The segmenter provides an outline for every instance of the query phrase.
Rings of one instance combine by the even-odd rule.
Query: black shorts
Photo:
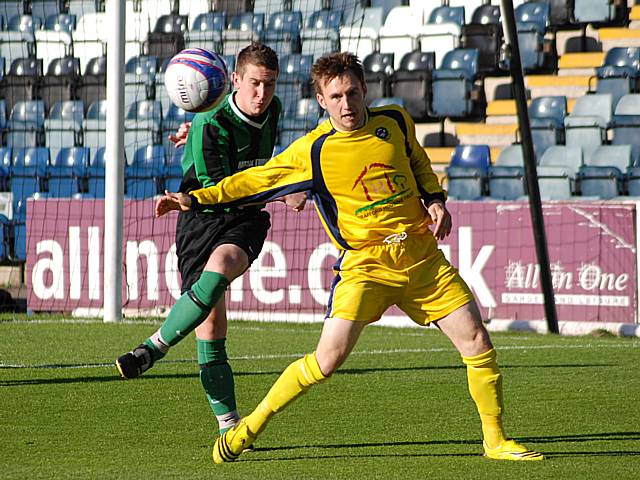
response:
[[[178,266],[182,279],[182,293],[190,289],[193,284],[198,280],[211,254],[215,248],[223,244],[233,244],[245,251],[249,258],[250,264],[256,259],[262,248],[270,226],[270,216],[266,211],[251,208],[228,213],[212,213],[191,211],[179,213],[176,229],[176,248],[178,260]]]

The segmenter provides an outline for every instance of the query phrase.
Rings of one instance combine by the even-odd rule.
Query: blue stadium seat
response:
[[[636,92],[638,81],[640,77],[640,48],[636,47],[614,47],[607,52],[603,65],[596,70],[597,82],[596,93],[608,93],[612,95],[614,109],[622,95],[626,94]]]
[[[252,41],[259,41],[263,38],[265,23],[265,15],[262,13],[254,13],[249,12],[238,14],[228,18],[227,28],[222,32],[223,42],[223,49],[221,53],[225,55],[234,55]]]
[[[274,49],[278,56],[288,55],[294,53],[300,53],[301,47],[302,13],[299,11],[283,11],[274,13],[269,17],[268,24],[263,40]]]
[[[384,98],[379,98],[375,99],[370,103],[370,107],[378,107],[390,105],[397,105],[406,108],[405,102],[403,98],[397,97],[388,97]]]
[[[29,148],[21,148],[13,149],[13,154],[11,170],[11,191],[13,192],[14,216],[23,222],[26,217],[26,199],[38,192],[44,192],[46,187],[46,176],[49,163],[49,149],[42,147],[33,147]]]
[[[626,173],[626,190],[629,196],[640,197],[640,167],[636,166],[629,168]]]
[[[576,183],[576,179],[578,172],[583,164],[583,152],[581,147],[577,146],[566,146],[556,145],[548,148],[545,152],[540,160],[538,167],[538,173],[541,196],[543,192],[543,183],[545,187],[544,193],[548,196],[542,199],[551,199],[566,198],[577,193]]]
[[[486,169],[475,167],[464,167],[448,166],[446,170],[448,180],[447,189],[449,197],[458,200],[476,200],[481,199],[485,192],[486,174]]]
[[[138,149],[147,145],[156,145],[161,143],[161,137],[162,108],[160,101],[142,100],[131,105],[126,115],[124,124],[125,130],[124,134],[125,154],[128,163],[130,164],[133,160],[135,153]]]
[[[106,116],[107,104],[106,100],[99,100],[90,104],[87,109],[86,116],[83,122],[83,130],[84,146],[94,149],[106,146]]]
[[[9,258],[11,248],[10,247],[10,222],[8,218],[4,215],[0,213],[0,262],[3,262]]]
[[[608,0],[578,0],[574,5],[573,15],[574,17],[575,23],[582,24],[601,22],[607,22],[615,17],[615,9],[612,2]]]
[[[6,145],[16,148],[29,147],[35,147],[43,144],[45,112],[45,106],[43,101],[39,100],[30,100],[15,103],[6,126],[7,131],[6,136]]]
[[[316,58],[326,53],[338,51],[339,47],[339,31],[342,21],[342,10],[320,10],[312,13],[307,19],[304,27],[301,32],[301,53],[311,55]]]
[[[87,178],[86,183],[86,193],[93,196],[95,198],[105,198],[105,147],[90,150],[89,164],[86,171]]]
[[[171,103],[167,112],[162,121],[162,143],[167,153],[173,150],[174,146],[173,142],[169,140],[168,136],[175,133],[182,123],[191,122],[195,114],[184,110]]]
[[[46,144],[50,151],[51,158],[55,159],[60,149],[66,147],[72,147],[81,145],[82,141],[82,128],[84,117],[84,105],[82,101],[67,101],[63,102],[56,102],[51,108],[49,114],[44,123]]]
[[[451,157],[450,166],[461,167],[470,167],[483,169],[485,174],[491,164],[490,149],[488,145],[460,145],[455,147]]]
[[[59,13],[55,14],[48,15],[45,19],[44,29],[51,31],[63,31],[72,34],[75,29],[76,23],[76,15],[70,14]]]
[[[549,4],[544,2],[535,1],[520,4],[515,9],[515,15],[522,66],[525,71],[534,71],[544,66],[545,62],[544,51],[544,38],[549,21]]]
[[[169,154],[166,159],[164,179],[164,189],[174,193],[179,191],[183,176],[182,167],[182,159],[184,151],[184,148],[174,149],[173,154]]]
[[[434,115],[441,118],[447,117],[454,118],[466,117],[473,113],[477,103],[482,103],[485,99],[476,97],[481,91],[474,85],[478,71],[478,62],[479,54],[477,49],[456,49],[447,53],[442,62],[441,67],[433,71],[433,84],[432,107]]]
[[[563,144],[565,140],[564,120],[567,113],[567,99],[563,96],[549,96],[533,98],[528,108],[530,119],[531,132],[534,145],[534,151],[538,161],[549,146]]]
[[[299,98],[307,98],[311,96],[310,72],[313,59],[313,55],[292,54],[280,57],[279,61],[280,73],[276,88],[276,93],[280,98],[283,104],[283,109],[288,110],[294,106]]]
[[[155,99],[155,77],[159,67],[158,58],[154,56],[137,56],[128,60],[125,66],[125,82],[124,86],[125,98],[125,110],[131,107],[130,106],[136,102],[144,100]]]
[[[10,176],[12,161],[12,149],[9,147],[0,147],[0,191],[10,191]]]
[[[631,145],[605,145],[597,148],[589,159],[585,160],[585,164],[581,167],[578,173],[578,188],[583,196],[597,197],[603,199],[611,199],[624,193],[624,175],[632,164]]]
[[[203,12],[196,17],[189,30],[185,34],[185,44],[186,48],[203,48],[217,52],[222,52],[222,34],[227,22],[227,16],[225,12]]]
[[[51,157],[51,161],[48,171],[47,181],[48,185],[48,196],[53,198],[64,197],[73,197],[76,193],[81,193],[82,189],[81,183],[86,177],[86,169],[88,165],[89,149],[82,147],[65,148],[59,150],[55,157]]]
[[[298,99],[296,104],[289,107],[289,110],[284,112],[284,117],[280,123],[279,144],[281,147],[285,147],[308,132],[316,127],[320,113],[320,107],[315,99],[308,98]]]
[[[165,173],[165,148],[161,145],[148,145],[136,150],[132,164],[125,167],[125,193],[128,197],[137,199],[150,198],[162,192],[163,190],[162,180]]]
[[[580,97],[576,100],[572,112],[565,119],[565,142],[567,146],[577,146],[582,147],[585,158],[589,158],[594,150],[599,146],[606,142],[607,129],[610,128],[613,115],[613,99],[611,94],[593,94]]]
[[[637,163],[640,158],[640,137],[638,133],[640,126],[640,94],[628,94],[621,97],[616,107],[612,122],[611,130],[613,134],[612,145],[631,145],[632,149],[632,158],[634,163]]]
[[[503,148],[498,157],[494,163],[500,166],[524,166],[524,155],[521,144],[513,144]]]
[[[524,168],[520,166],[506,166],[494,165],[489,168],[487,178],[489,194],[491,198],[503,200],[516,200],[526,195],[526,191],[524,179]]]
[[[60,0],[31,0],[31,12],[32,16],[36,16],[44,20],[45,19],[53,15],[57,15],[61,13],[64,6],[64,2]]]

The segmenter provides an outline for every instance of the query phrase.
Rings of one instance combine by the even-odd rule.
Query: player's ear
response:
[[[238,89],[240,82],[241,78],[240,77],[236,71],[233,71],[231,75],[232,84],[234,89]]]
[[[322,94],[320,93],[316,93],[316,98],[320,106],[325,110],[327,109],[325,100]]]

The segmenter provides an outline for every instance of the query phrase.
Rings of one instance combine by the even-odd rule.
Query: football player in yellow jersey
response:
[[[169,192],[157,201],[156,215],[160,216],[172,210],[197,209],[214,204],[235,205],[266,201],[292,192],[310,190],[323,225],[334,243],[341,250],[323,329],[316,350],[288,366],[255,410],[217,440],[213,449],[214,463],[234,461],[261,433],[272,416],[315,385],[329,378],[345,361],[366,325],[377,321],[389,306],[396,304],[415,322],[422,325],[433,323],[451,340],[467,367],[468,387],[480,415],[486,457],[505,460],[542,460],[543,456],[506,437],[502,423],[502,378],[496,362],[496,355],[472,294],[458,272],[446,259],[436,244],[451,232],[451,217],[445,206],[446,195],[431,168],[428,158],[416,139],[413,121],[403,109],[393,106],[368,109],[365,103],[366,88],[362,67],[356,56],[348,53],[334,53],[319,58],[312,67],[312,74],[317,100],[331,117],[263,166],[252,168],[226,178],[214,186],[186,194]]]

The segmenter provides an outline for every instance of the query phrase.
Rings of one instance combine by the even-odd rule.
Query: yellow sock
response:
[[[251,414],[245,418],[246,424],[251,432],[258,434],[263,430],[272,416],[302,395],[313,385],[320,383],[326,379],[319,366],[314,352],[290,364],[275,382],[265,397]]]
[[[494,448],[506,439],[502,423],[503,402],[502,393],[502,378],[496,360],[496,353],[494,348],[474,357],[462,357],[463,361],[467,366],[467,372],[469,391],[480,415],[484,440],[490,448]]]

